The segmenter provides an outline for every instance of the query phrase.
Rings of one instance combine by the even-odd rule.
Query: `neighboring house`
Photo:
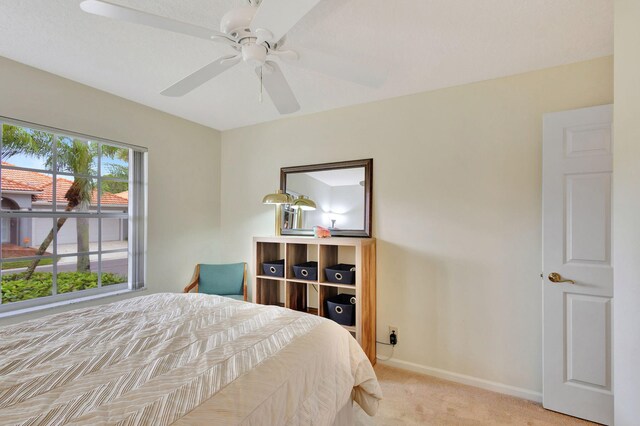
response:
[[[51,211],[53,204],[53,191],[52,176],[45,174],[21,170],[3,169],[1,180],[2,199],[1,206],[3,210],[42,211]],[[36,247],[40,244],[53,227],[53,220],[44,218],[2,218],[1,243],[9,243],[23,246]],[[123,219],[102,219],[102,241],[121,241],[126,240],[128,235],[127,220]],[[128,212],[128,192],[118,194],[114,194],[103,192],[101,196],[101,211]],[[76,244],[76,228],[75,219],[70,218],[59,231],[57,236],[58,244]],[[67,205],[67,200],[63,197],[74,182],[68,179],[59,177],[56,181],[56,210],[63,211]],[[98,242],[98,219],[90,219],[89,226],[89,242]],[[90,209],[94,211],[97,207],[97,190],[93,192]],[[12,165],[2,162],[3,165]]]

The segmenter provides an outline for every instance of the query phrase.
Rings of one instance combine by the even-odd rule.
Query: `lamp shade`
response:
[[[314,201],[302,195],[300,195],[291,203],[291,207],[295,209],[308,210],[314,210],[316,209],[316,205]]]
[[[268,194],[264,196],[263,200],[263,204],[273,204],[277,205],[282,204],[290,204],[293,202],[293,198],[290,194],[285,193],[281,190],[278,190],[274,193]]]

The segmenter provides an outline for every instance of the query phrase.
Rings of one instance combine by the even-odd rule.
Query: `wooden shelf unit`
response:
[[[336,238],[318,239],[310,237],[290,237],[254,237],[253,244],[254,273],[252,298],[255,303],[276,305],[328,318],[325,301],[329,297],[342,293],[354,294],[356,298],[356,318],[354,326],[344,326],[356,339],[374,365],[376,360],[376,346],[375,342],[376,324],[376,243],[374,238]],[[355,285],[329,283],[325,273],[325,268],[340,263],[356,264]],[[295,279],[293,265],[309,261],[318,261],[318,276],[316,281]],[[275,277],[263,275],[262,263],[285,259],[285,277]]]

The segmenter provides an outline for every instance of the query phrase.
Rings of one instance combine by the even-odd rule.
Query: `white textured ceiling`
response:
[[[306,175],[323,183],[331,187],[344,186],[359,185],[359,183],[365,180],[364,167],[356,167],[358,168],[332,170],[328,170],[317,172],[307,172]]]
[[[353,56],[373,67],[384,67],[389,73],[386,81],[379,89],[362,86],[292,66],[281,66],[301,105],[298,115],[498,77],[613,54],[613,0],[324,0],[288,34],[286,45],[307,47],[345,57]],[[259,84],[253,71],[245,66],[237,66],[182,98],[169,98],[159,95],[160,91],[218,57],[230,52],[229,47],[194,38],[87,14],[79,9],[80,0],[0,0],[0,55],[187,119],[222,130],[273,120],[281,117],[268,98],[258,103]],[[220,18],[228,9],[247,4],[241,0],[110,0],[116,3],[206,27],[218,29]]]

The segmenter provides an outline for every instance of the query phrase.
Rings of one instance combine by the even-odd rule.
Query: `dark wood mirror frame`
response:
[[[338,237],[372,237],[372,185],[373,175],[372,171],[373,165],[373,159],[364,159],[362,160],[357,160],[319,164],[288,167],[281,168],[280,179],[280,189],[286,193],[287,175],[291,173],[301,173],[343,169],[347,169],[363,167],[365,176],[364,185],[364,229],[360,230],[331,230],[331,235]],[[284,214],[280,219],[282,235],[313,235],[313,229],[284,229],[283,225]]]

